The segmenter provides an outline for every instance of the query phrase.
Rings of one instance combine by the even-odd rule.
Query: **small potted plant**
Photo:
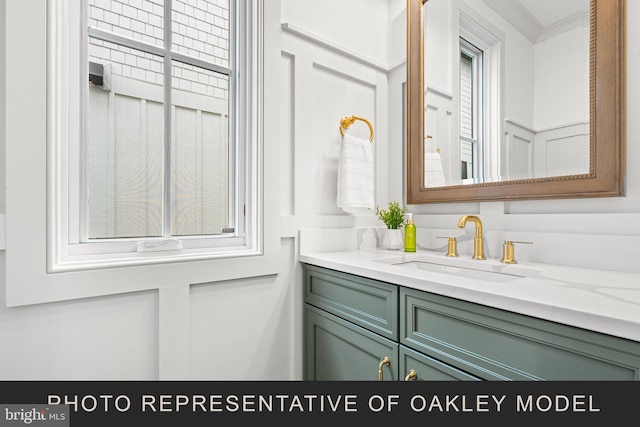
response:
[[[409,210],[405,207],[401,207],[398,201],[390,201],[386,209],[381,209],[378,205],[376,208],[376,216],[385,224],[387,228],[383,237],[383,248],[388,249],[400,249],[403,247],[404,243],[402,228],[405,222],[405,215]]]

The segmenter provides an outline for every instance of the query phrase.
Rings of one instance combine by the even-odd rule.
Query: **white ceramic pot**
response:
[[[403,229],[402,228],[398,229],[386,229],[383,238],[382,247],[385,249],[398,250],[403,248],[404,244],[404,238]]]

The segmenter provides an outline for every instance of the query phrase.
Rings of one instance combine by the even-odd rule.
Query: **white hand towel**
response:
[[[436,187],[445,185],[445,180],[443,168],[441,160],[440,154],[436,152],[426,152],[425,173],[425,187]]]
[[[338,168],[337,191],[337,206],[349,213],[360,213],[374,210],[374,189],[373,156],[372,144],[370,141],[349,135],[345,133],[342,140]]]

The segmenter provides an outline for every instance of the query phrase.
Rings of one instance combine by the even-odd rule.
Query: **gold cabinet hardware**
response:
[[[503,256],[501,260],[502,263],[511,264],[516,264],[517,262],[515,258],[514,251],[514,244],[532,244],[532,242],[512,241],[504,241],[503,246]]]
[[[408,374],[406,375],[405,380],[406,381],[416,381],[418,377],[418,376],[415,370],[410,370]]]
[[[390,364],[390,358],[385,356],[380,363],[378,369],[378,381],[382,381],[383,379],[383,371],[382,369],[384,365],[389,366]]]
[[[445,237],[439,236],[436,238],[448,239],[448,246],[446,256],[451,257],[457,257],[459,256],[457,252],[457,242],[456,237]]]

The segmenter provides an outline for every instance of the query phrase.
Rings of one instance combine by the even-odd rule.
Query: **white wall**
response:
[[[571,123],[589,122],[589,104],[588,93],[585,89],[589,84],[589,28],[578,27],[549,40],[540,43],[535,46],[535,70],[534,117],[533,128],[538,131]]]
[[[386,25],[388,4],[389,0],[371,0],[367,1],[357,0],[337,0],[309,1],[283,0],[282,15],[282,22],[291,24],[323,40],[340,47],[349,52],[355,53],[375,63],[387,65],[389,52],[387,50],[388,30]],[[382,21],[386,24],[381,26]]]
[[[135,274],[118,287],[131,290],[117,294],[11,308],[4,307],[6,251],[0,252],[0,379],[301,379],[302,296],[300,267],[297,263],[298,233],[301,228],[346,228],[382,226],[374,215],[346,215],[335,207],[335,169],[339,144],[339,118],[349,114],[368,118],[375,127],[376,203],[381,205],[390,200],[403,200],[403,103],[404,65],[381,44],[380,28],[399,28],[397,3],[386,9],[384,0],[357,0],[326,2],[311,0],[268,0],[269,9],[277,14],[267,46],[271,60],[277,57],[279,78],[266,101],[277,129],[268,128],[265,150],[275,153],[276,166],[267,170],[279,177],[280,187],[266,195],[267,209],[275,206],[281,215],[266,224],[280,235],[275,275],[239,278],[232,280],[185,282],[176,269],[162,269],[162,280],[174,285],[136,291]],[[640,102],[632,95],[640,92],[640,82],[628,79],[628,149],[627,196],[623,198],[572,200],[474,203],[409,206],[416,215],[419,245],[438,248],[445,242],[435,236],[473,232],[454,227],[461,214],[479,214],[483,220],[489,246],[487,256],[499,257],[503,238],[535,242],[516,249],[517,259],[640,272],[636,258],[640,244],[640,171],[633,167],[640,154],[640,147],[632,142],[640,137]],[[629,1],[628,76],[640,73],[640,26],[640,3]],[[44,4],[9,0],[0,7],[30,17],[30,29],[43,28]],[[17,58],[18,42],[5,39],[3,25],[0,73],[15,78],[16,67],[8,59]],[[25,108],[21,100],[8,97],[0,112]],[[2,147],[19,139],[15,131],[9,133],[4,125]],[[357,122],[349,132],[367,136],[368,128]],[[43,95],[30,95],[38,112],[42,112]],[[35,144],[45,144],[39,134],[25,128],[24,133],[37,139]],[[460,255],[470,254],[471,246],[463,241],[459,247]],[[45,40],[36,38],[30,46],[41,52]],[[195,266],[201,277],[214,276],[206,268]],[[8,200],[13,202],[18,188],[8,188]],[[43,117],[36,114],[34,128],[42,125]],[[35,58],[33,64],[42,66],[43,58]]]
[[[349,227],[376,222],[370,215],[359,218],[346,215],[335,207],[335,169],[340,139],[339,119],[354,114],[371,120],[376,132],[375,146],[377,167],[381,179],[376,186],[377,199],[386,200],[390,185],[401,185],[401,177],[386,178],[389,158],[401,162],[402,139],[394,141],[397,153],[388,154],[387,26],[388,16],[387,0],[356,0],[329,5],[313,1],[268,0],[267,72],[274,83],[266,86],[265,149],[265,210],[280,212],[279,220],[267,214],[265,227],[279,239],[274,258],[276,275],[232,268],[235,263],[168,265],[149,270],[158,286],[139,286],[142,278],[148,283],[149,275],[136,268],[60,276],[62,286],[77,290],[88,289],[85,297],[17,307],[6,307],[6,260],[12,249],[0,252],[0,338],[0,379],[248,379],[302,379],[302,296],[300,268],[297,263],[297,231],[302,227]],[[46,89],[41,71],[45,69],[45,32],[46,10],[44,1],[35,4],[10,0],[0,6],[7,19],[2,21],[2,72],[7,69],[8,87],[41,76],[29,92],[11,90],[0,109],[13,123],[2,127],[2,153],[14,153],[16,145],[46,146],[45,97]],[[30,196],[28,205],[18,195],[40,181],[24,174],[25,181],[15,180],[17,169],[12,168],[9,189],[2,196],[1,207],[7,199],[7,228],[20,219],[44,217],[44,197]],[[32,49],[26,73],[17,59],[21,51]],[[40,176],[45,157],[33,156],[33,176]],[[97,279],[101,290],[113,283],[113,295],[103,291],[90,296]],[[360,122],[349,131],[366,136],[368,128]],[[14,37],[28,27],[35,29],[29,40]],[[273,176],[280,179],[280,185],[272,188]],[[221,267],[232,279],[220,278]],[[39,249],[32,255],[39,258],[45,253]],[[1,166],[6,173],[10,159]],[[397,52],[393,52],[396,63],[400,63]]]
[[[301,354],[299,349],[301,296],[294,277],[295,240],[279,237],[278,226],[279,189],[277,180],[280,114],[278,108],[270,108],[264,114],[265,175],[264,184],[266,236],[265,256],[242,260],[216,260],[53,274],[56,284],[39,288],[47,302],[7,307],[7,268],[17,271],[36,268],[45,262],[46,248],[35,244],[31,249],[33,264],[16,260],[16,246],[9,244],[0,254],[0,379],[110,379],[133,380],[173,379],[247,379],[299,379]],[[26,220],[38,234],[46,233],[46,192],[42,185],[46,162],[46,46],[46,1],[1,1],[0,50],[2,88],[8,88],[2,100],[2,151],[7,157],[0,167],[8,185],[2,187],[2,210],[8,231]],[[270,0],[265,19],[265,71],[268,81],[279,78],[280,1]],[[262,89],[268,102],[278,105],[280,96],[278,85],[268,85]],[[27,149],[34,153],[24,161],[17,161]]]

